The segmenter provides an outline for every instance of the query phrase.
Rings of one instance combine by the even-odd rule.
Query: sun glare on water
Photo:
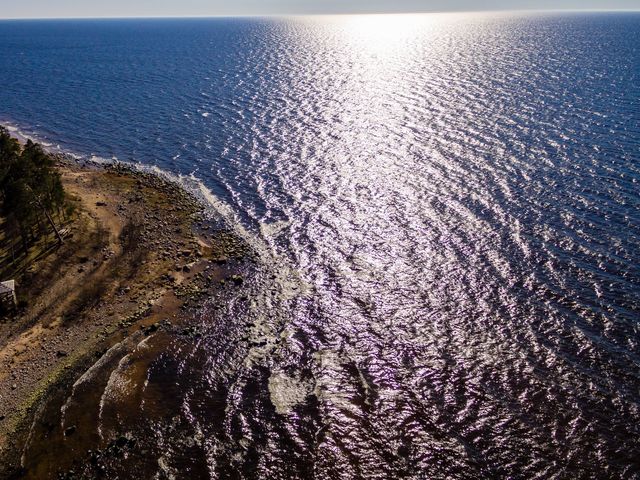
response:
[[[404,48],[409,44],[419,35],[437,26],[439,22],[438,17],[434,15],[409,14],[405,15],[390,14],[386,15],[357,15],[344,17],[344,29],[360,46],[373,55],[383,56],[396,54],[398,50]]]

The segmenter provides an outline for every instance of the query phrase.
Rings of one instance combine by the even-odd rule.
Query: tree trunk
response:
[[[64,241],[56,225],[48,212],[46,208],[42,203],[40,197],[30,188],[32,187],[27,186],[32,193],[34,194],[35,200],[38,205],[43,212],[46,216],[58,239],[59,244],[62,244]]]
[[[55,233],[59,243],[62,244],[64,241],[56,225],[47,210],[41,204],[41,207],[43,210],[47,218]]]

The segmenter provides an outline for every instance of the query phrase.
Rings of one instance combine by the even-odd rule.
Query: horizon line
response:
[[[262,14],[258,13],[252,14],[223,14],[181,15],[107,16],[84,16],[70,17],[66,16],[54,17],[0,17],[0,21],[43,20],[112,20],[137,19],[141,20],[148,19],[185,19],[230,18],[279,18],[302,17],[322,17],[380,15],[416,15],[469,14],[525,14],[548,13],[640,13],[640,9],[617,9],[521,9],[505,10],[501,9],[491,10],[438,10],[407,12],[355,12],[333,13],[280,13]]]

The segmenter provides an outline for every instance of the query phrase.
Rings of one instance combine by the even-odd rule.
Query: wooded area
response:
[[[14,263],[20,257],[28,255],[29,248],[43,237],[54,235],[58,243],[63,241],[57,227],[68,215],[65,206],[65,195],[60,175],[56,169],[54,159],[37,144],[30,141],[23,145],[9,135],[5,128],[0,127],[0,224],[1,228],[0,247],[0,271],[6,270],[7,263]]]

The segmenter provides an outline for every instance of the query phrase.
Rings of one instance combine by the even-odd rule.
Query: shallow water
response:
[[[555,16],[463,15],[385,16],[261,19],[0,22],[0,117],[28,135],[77,155],[138,161],[177,174],[211,201],[214,210],[251,243],[264,264],[237,298],[210,299],[194,320],[203,334],[196,339],[160,334],[114,357],[90,380],[88,392],[65,393],[64,417],[85,416],[86,443],[71,450],[81,464],[88,448],[102,448],[120,435],[130,434],[139,439],[126,458],[105,465],[110,475],[270,478],[636,478],[640,477],[640,195],[640,14],[568,14]],[[26,465],[46,462],[36,445],[26,450]],[[52,448],[69,453],[73,441],[60,437]]]

